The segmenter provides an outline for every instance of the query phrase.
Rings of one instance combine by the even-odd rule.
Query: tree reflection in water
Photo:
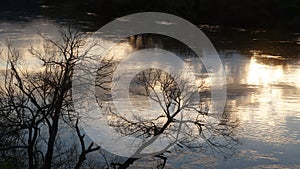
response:
[[[126,113],[119,113],[113,105],[103,106],[106,111],[106,115],[108,120],[108,124],[118,133],[124,136],[130,136],[143,141],[139,145],[132,143],[131,147],[126,147],[129,149],[135,148],[135,153],[124,161],[110,163],[114,167],[123,168],[127,168],[136,161],[148,157],[157,159],[157,168],[164,168],[167,160],[167,154],[178,154],[186,152],[197,152],[206,153],[210,152],[214,155],[221,155],[226,158],[234,155],[239,140],[235,138],[234,131],[238,123],[229,119],[230,113],[224,112],[220,118],[214,115],[209,109],[209,99],[204,97],[204,92],[203,88],[204,82],[195,88],[190,86],[187,80],[180,75],[173,77],[169,74],[161,70],[151,68],[143,71],[137,74],[130,84],[130,94],[131,100],[138,100],[142,106],[134,105],[139,108],[139,113],[134,110],[130,110]],[[140,110],[145,110],[145,105],[150,102],[147,110],[143,112]]]

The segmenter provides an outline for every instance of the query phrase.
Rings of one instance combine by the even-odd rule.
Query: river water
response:
[[[254,34],[250,34],[243,35],[254,41],[245,40],[250,43],[246,49],[237,44],[246,43],[244,39],[232,38],[221,43],[217,43],[216,47],[225,69],[227,81],[227,95],[226,112],[229,112],[231,119],[238,121],[238,126],[234,131],[236,136],[240,141],[236,152],[233,156],[226,158],[204,154],[196,155],[192,153],[179,154],[175,156],[168,156],[167,166],[173,168],[203,168],[201,167],[223,168],[300,168],[300,71],[299,38],[299,34],[293,34],[290,41],[265,37],[260,41],[252,37]],[[38,62],[35,58],[27,57],[27,49],[32,45],[40,45],[40,40],[36,34],[41,31],[53,35],[56,29],[55,26],[60,24],[46,19],[40,19],[28,22],[4,21],[0,21],[0,36],[1,40],[8,40],[25,55],[24,63],[34,70],[38,68]],[[127,41],[120,44],[116,51],[123,55],[136,49]],[[213,42],[218,42],[218,34],[222,33],[227,34],[221,29],[216,31],[208,31],[208,37],[213,39]],[[259,46],[260,42],[265,42],[264,46],[272,45],[279,49],[280,52],[272,51]],[[182,54],[181,46],[171,46],[172,50],[177,51],[178,55]],[[4,70],[5,66],[4,57],[0,59],[0,69]],[[238,33],[245,30],[237,29],[231,31],[238,34]],[[163,42],[166,47],[168,42]],[[284,49],[289,50],[283,53]],[[232,45],[225,45],[228,43]]]

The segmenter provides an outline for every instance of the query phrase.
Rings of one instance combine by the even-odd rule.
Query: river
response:
[[[179,154],[175,156],[168,156],[167,166],[174,168],[200,168],[204,167],[215,168],[300,168],[300,164],[299,160],[300,154],[300,75],[299,34],[293,34],[288,36],[288,40],[279,38],[275,39],[267,31],[263,31],[256,35],[247,30],[234,28],[230,32],[228,36],[220,36],[220,34],[228,34],[228,31],[218,28],[211,30],[208,24],[201,27],[216,44],[215,45],[225,69],[227,84],[227,99],[225,111],[229,113],[232,120],[238,121],[238,126],[234,131],[236,136],[240,141],[236,152],[233,156],[226,158],[204,154],[196,155],[192,153]],[[19,49],[24,56],[28,55],[27,50],[31,45],[41,45],[37,33],[41,31],[51,35],[55,30],[55,25],[60,25],[61,23],[45,19],[35,19],[28,22],[4,20],[0,21],[0,38],[9,40],[15,47]],[[119,44],[118,52],[123,51],[130,52],[136,50],[128,41]],[[38,62],[35,58],[25,57],[24,62],[30,69],[37,69]],[[179,45],[168,47],[167,41],[162,45],[157,47],[167,46],[165,49],[176,51],[178,55],[187,55],[185,50],[181,50]],[[5,63],[1,57],[0,69],[5,69]],[[231,34],[239,36],[241,32],[245,32],[241,38],[234,37],[230,38]],[[249,42],[249,46],[245,45]],[[275,48],[279,50],[271,50]]]

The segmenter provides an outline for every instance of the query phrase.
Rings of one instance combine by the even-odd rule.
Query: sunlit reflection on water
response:
[[[290,164],[299,164],[298,160],[294,156],[299,156],[300,134],[300,90],[299,86],[300,82],[300,59],[296,58],[289,60],[281,56],[263,55],[259,55],[255,53],[251,56],[245,56],[237,52],[225,53],[221,53],[227,73],[228,83],[228,90],[227,111],[231,112],[231,118],[239,119],[240,125],[238,131],[238,135],[244,140],[240,154],[236,158],[220,164],[219,165],[225,168],[237,167],[258,166],[258,164],[264,164],[259,167],[282,168],[286,167],[297,168],[300,166],[294,166]],[[277,165],[279,164],[288,164],[290,165]],[[235,163],[238,165],[233,165]]]
[[[281,80],[282,80],[284,74],[281,66],[270,66],[257,63],[257,61],[255,57],[251,58],[248,69],[248,72],[246,84],[253,85],[262,85],[266,86],[280,81]]]
[[[236,118],[240,119],[241,134],[245,137],[270,143],[274,143],[285,144],[290,143],[299,144],[300,140],[299,125],[290,125],[290,121],[289,117],[293,117],[293,120],[300,122],[300,99],[299,80],[300,65],[285,62],[282,57],[265,55],[261,56],[255,55],[248,58],[246,57],[238,63],[244,66],[238,74],[243,75],[235,77],[241,79],[235,81],[240,82],[233,87],[229,86],[228,93],[229,96],[228,103]],[[233,54],[233,57],[224,62],[228,68],[233,67],[231,60],[238,59]],[[268,62],[265,58],[278,59],[275,65],[274,62]],[[235,95],[235,90],[239,90],[239,94]],[[234,76],[236,74],[232,74],[229,76]]]

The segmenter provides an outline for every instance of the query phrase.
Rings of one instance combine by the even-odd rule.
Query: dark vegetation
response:
[[[204,23],[242,27],[246,26],[263,27],[285,27],[285,28],[300,24],[300,2],[295,0],[261,0],[253,1],[229,0],[225,1],[219,0],[198,0],[176,1],[159,0],[151,1],[144,1],[134,0],[121,3],[111,4],[111,8],[105,6],[107,1],[94,6],[95,7],[90,9],[88,5],[98,1],[91,1],[86,5],[88,10],[93,10],[97,13],[105,12],[101,14],[111,13],[118,16],[135,12],[156,11],[169,13],[180,16],[196,24],[202,24]],[[107,10],[101,9],[101,6],[107,9]],[[100,10],[96,8],[100,6]]]
[[[238,0],[229,0],[225,1],[221,0],[177,0],[175,1],[163,0],[82,0],[15,0],[11,1],[2,1],[0,7],[2,13],[9,12],[11,18],[19,18],[16,16],[28,15],[34,13],[58,20],[65,19],[73,19],[79,21],[83,18],[96,21],[100,18],[102,22],[93,23],[98,27],[115,18],[138,12],[150,12],[148,11],[170,13],[184,18],[196,24],[210,24],[223,25],[233,27],[245,27],[287,29],[296,30],[300,30],[300,1],[294,0],[260,0],[252,1],[248,0],[244,1]]]

